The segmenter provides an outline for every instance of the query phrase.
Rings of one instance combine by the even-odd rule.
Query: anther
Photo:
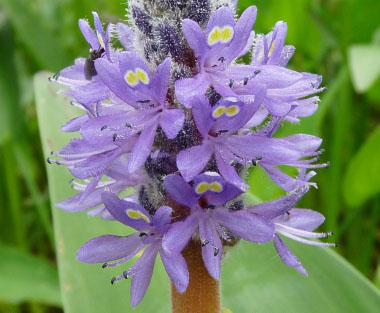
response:
[[[139,235],[140,239],[142,237],[148,236],[148,234],[144,232],[141,232]]]
[[[116,277],[113,277],[111,280],[111,284],[113,285],[116,280]]]
[[[218,66],[219,65],[215,64],[211,66],[214,68]]]
[[[330,162],[328,162],[330,161],[326,162],[326,168],[330,168]]]
[[[255,159],[251,159],[253,160],[251,161],[253,166],[256,166],[258,163],[258,161],[262,160],[262,157],[256,157]]]
[[[217,256],[219,253],[219,248],[215,247],[214,248],[214,256]]]
[[[238,211],[244,209],[244,204],[242,200],[240,200],[235,202],[234,202],[230,208],[229,209],[233,211]]]
[[[229,87],[232,88],[234,81],[235,80],[230,79],[229,83]]]
[[[154,233],[150,233],[150,236],[154,236],[155,234]]]
[[[248,81],[248,77],[245,77],[244,80],[244,85],[247,85]]]
[[[58,79],[60,76],[60,72],[58,72],[53,75],[53,79],[58,80]]]
[[[103,269],[107,267],[109,265],[106,263],[105,262],[102,266]]]
[[[132,128],[131,123],[130,125],[127,121],[125,124],[125,127]]]
[[[117,134],[115,134],[117,133],[113,134],[112,138],[113,142],[115,142],[117,138]]]
[[[222,55],[218,60],[219,61],[222,63],[224,63],[225,59]]]
[[[48,164],[52,164],[51,159],[50,161],[50,157],[47,157],[47,162]]]
[[[135,102],[140,103],[148,103],[151,101],[148,99],[146,100],[138,100]]]
[[[208,245],[209,243],[210,242],[206,239],[202,240],[201,241],[201,246],[204,247]]]
[[[107,129],[108,126],[107,125],[103,125],[100,130],[102,131],[106,129]]]
[[[226,234],[223,235],[225,235],[224,240],[228,242],[231,242],[232,241],[232,237],[230,235]]]
[[[124,278],[126,279],[130,278],[129,277],[127,273],[127,271],[124,271],[123,274]]]
[[[224,133],[228,132],[228,130],[221,130],[217,132],[217,135],[220,135]]]
[[[336,241],[334,244],[335,247],[338,247],[338,243]]]
[[[206,209],[215,209],[216,206],[212,204],[209,204],[204,207]]]
[[[256,70],[255,69],[254,74],[257,75],[262,72],[261,71],[261,70]]]

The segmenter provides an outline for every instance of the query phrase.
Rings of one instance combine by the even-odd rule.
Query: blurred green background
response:
[[[239,0],[240,11],[253,3],[259,10],[255,32],[269,32],[277,20],[285,20],[288,24],[287,44],[296,46],[296,52],[289,66],[293,69],[321,74],[328,89],[323,94],[318,112],[297,125],[287,125],[281,128],[279,136],[299,132],[310,133],[324,138],[323,148],[327,150],[322,157],[322,161],[331,161],[331,168],[319,170],[316,179],[320,189],[313,190],[303,199],[300,207],[311,208],[322,212],[326,217],[325,230],[334,231],[336,240],[339,244],[337,251],[380,288],[380,234],[378,230],[380,207],[380,41],[380,0]],[[116,0],[0,0],[0,172],[0,298],[0,312],[61,312],[55,258],[55,251],[46,174],[39,136],[33,88],[33,75],[42,69],[56,72],[72,63],[75,57],[88,55],[88,47],[77,27],[77,20],[82,17],[91,19],[91,11],[97,11],[104,22],[115,22],[125,19],[125,5]],[[255,168],[256,175],[251,175],[250,182],[253,187],[267,178]],[[275,197],[272,190],[263,188],[258,194],[263,200]]]

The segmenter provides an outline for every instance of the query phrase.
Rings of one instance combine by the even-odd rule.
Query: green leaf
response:
[[[0,53],[1,57],[0,62],[0,144],[13,136],[18,130],[20,122],[19,96],[18,79],[15,66],[14,53],[15,53],[13,36],[9,22],[3,12],[0,12],[0,41],[6,44],[0,45]]]
[[[67,55],[64,53],[56,34],[54,34],[43,24],[42,14],[36,14],[31,8],[31,4],[22,0],[0,0],[0,4],[4,6],[5,10],[8,15],[19,38],[28,49],[30,53],[41,68],[45,68],[50,70],[57,71],[68,65],[69,61]]]
[[[289,246],[299,257],[309,272],[309,278],[304,277],[294,270],[285,266],[277,255],[271,243],[260,245],[244,242],[231,251],[224,262],[222,280],[223,306],[230,309],[235,313],[245,312],[318,313],[355,313],[360,312],[377,313],[380,305],[380,294],[367,280],[342,258],[330,250],[325,248],[307,246],[290,241]],[[129,305],[129,281],[123,281],[113,286],[109,283],[111,277],[121,273],[128,264],[119,268],[101,270],[101,266],[82,264],[75,260],[75,253],[84,242],[95,236],[105,234],[126,234],[126,229],[113,222],[102,221],[95,217],[89,217],[84,213],[72,214],[58,210],[53,204],[53,211],[59,269],[64,307],[66,313],[75,313],[88,312],[95,313],[132,311]],[[59,131],[59,126],[71,117],[75,116],[75,111],[61,95],[56,95],[57,87],[47,82],[47,73],[40,73],[35,78],[38,115],[45,156],[48,156],[51,150],[55,151],[70,138]],[[168,279],[161,262],[157,262],[152,282],[143,301],[133,312],[148,312],[167,313],[170,309],[169,297],[170,293]],[[51,165],[47,168],[52,204],[73,194],[68,183],[70,176],[65,168]]]
[[[346,203],[351,207],[355,207],[365,202],[369,198],[380,192],[380,146],[380,127],[379,125],[369,138],[365,142],[350,162],[344,178],[344,195]]]
[[[260,245],[244,242],[231,252],[224,263],[222,276],[224,305],[231,309],[233,313],[247,312],[264,313],[270,312],[293,313],[356,313],[360,312],[377,313],[380,306],[380,292],[352,266],[334,252],[328,248],[308,246],[285,240],[292,251],[297,255],[308,272],[309,276],[305,277],[294,270],[285,266],[277,255],[271,243]]]
[[[349,65],[353,82],[355,89],[358,93],[362,93],[368,90],[380,75],[380,46],[376,45],[354,45],[349,48],[348,54],[349,60]]]
[[[61,300],[57,272],[53,265],[44,260],[18,250],[14,248],[8,247],[0,243],[0,302],[3,301],[13,303],[18,303],[26,301],[31,301],[40,302],[57,306],[61,306]]]

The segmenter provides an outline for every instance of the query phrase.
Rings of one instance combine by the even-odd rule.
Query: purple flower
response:
[[[165,268],[174,285],[181,294],[185,291],[189,281],[189,275],[186,263],[181,254],[168,254],[161,248],[162,237],[167,231],[170,225],[172,209],[164,205],[158,209],[153,217],[149,215],[144,208],[134,202],[122,200],[112,193],[108,192],[103,192],[102,198],[106,208],[115,219],[129,227],[134,228],[139,231],[128,236],[124,236],[104,235],[93,239],[84,244],[79,250],[77,254],[77,259],[86,263],[104,263],[102,267],[111,267],[118,266],[126,262],[135,256],[144,249],[144,251],[132,267],[125,271],[120,276],[112,278],[111,283],[124,279],[132,278],[131,287],[131,305],[136,306],[143,298],[150,283],[157,254],[159,253]]]
[[[336,246],[336,243],[324,243],[316,241],[312,241],[304,238],[313,238],[311,239],[323,238],[333,234],[331,233],[315,233],[314,230],[324,222],[324,216],[317,212],[307,209],[297,209],[293,208],[297,203],[309,189],[309,185],[314,185],[309,183],[296,188],[287,195],[276,200],[271,201],[248,207],[246,208],[249,212],[261,215],[271,220],[275,226],[275,235],[273,241],[276,251],[282,260],[287,266],[296,268],[302,274],[307,276],[307,273],[299,260],[291,251],[282,240],[278,234],[285,236],[292,239],[306,244],[318,246]],[[299,176],[306,182],[312,176],[316,174],[312,172],[305,176],[304,169]]]
[[[238,187],[244,189],[248,187],[239,176],[231,164],[235,162],[246,165],[259,163],[279,186],[286,190],[292,190],[297,182],[274,166],[279,165],[286,165],[304,168],[318,167],[322,165],[312,165],[311,163],[317,161],[316,157],[320,152],[316,151],[322,142],[319,138],[308,135],[296,135],[283,138],[270,138],[252,133],[241,135],[237,133],[253,116],[265,94],[265,90],[258,85],[254,102],[250,104],[222,100],[212,108],[206,97],[194,97],[192,101],[192,111],[196,125],[203,138],[202,144],[182,151],[177,156],[177,167],[186,181],[190,181],[205,168],[210,159],[214,156],[220,173],[224,178]],[[306,157],[315,157],[310,159],[302,159]]]
[[[231,206],[227,205],[229,201],[233,200],[243,192],[240,189],[225,181],[216,173],[209,172],[196,176],[193,181],[193,186],[188,185],[181,176],[175,175],[168,175],[164,181],[165,188],[169,194],[177,203],[190,209],[190,214],[183,220],[174,223],[164,236],[163,243],[163,250],[170,255],[175,255],[181,252],[195,233],[198,228],[199,230],[200,243],[202,247],[202,257],[205,265],[209,273],[213,278],[218,280],[220,276],[220,265],[223,247],[220,237],[227,241],[231,240],[231,235],[253,242],[258,243],[266,242],[272,240],[274,233],[274,228],[273,223],[269,220],[259,215],[250,213],[242,207],[241,200],[231,204]]]
[[[292,122],[299,122],[298,117],[305,117],[311,115],[316,111],[319,98],[315,96],[308,98],[311,95],[322,92],[326,88],[319,88],[322,80],[322,76],[308,73],[294,73],[295,80],[288,80],[287,84],[275,84],[267,85],[267,95],[263,102],[266,111],[275,116],[286,116],[285,118]],[[252,54],[251,65],[263,68],[270,67],[282,68],[286,66],[293,55],[295,50],[294,46],[284,44],[287,31],[287,24],[281,21],[276,23],[273,31],[266,35],[260,34],[255,37],[255,45]],[[250,94],[250,81],[246,86],[242,85],[236,85],[235,92],[239,94]]]
[[[117,159],[104,173],[104,175],[107,179],[100,182],[101,174],[95,177],[86,184],[73,181],[73,188],[80,191],[79,193],[69,198],[57,203],[57,207],[70,212],[77,212],[90,209],[100,205],[103,203],[101,195],[104,191],[109,191],[118,194],[123,191],[128,187],[135,187],[146,182],[147,178],[142,171],[137,171],[130,175],[127,170],[127,162],[121,159]],[[100,214],[105,218],[110,216],[102,205],[101,207],[93,210],[88,213],[91,215],[96,215]]]
[[[198,61],[198,72],[194,77],[182,79],[176,82],[175,88],[177,97],[185,107],[191,108],[191,98],[196,95],[200,96],[204,95],[209,86],[213,86],[218,93],[224,96],[237,96],[228,85],[231,79],[238,80],[243,80],[243,77],[251,75],[252,71],[252,67],[243,65],[231,65],[231,62],[237,57],[245,54],[252,46],[254,34],[252,28],[256,18],[257,10],[255,6],[251,6],[244,11],[235,25],[234,12],[228,7],[222,6],[211,16],[204,33],[198,24],[192,20],[186,19],[182,21],[182,29],[188,43],[192,49]]]
[[[103,48],[109,58],[109,53],[110,47],[109,43],[111,30],[112,28],[112,24],[108,24],[105,32],[102,25],[102,24],[97,13],[96,12],[92,12],[94,20],[95,32],[93,30],[89,25],[87,21],[82,19],[79,20],[79,27],[84,37],[90,46],[92,50],[99,50]]]
[[[101,101],[110,97],[110,92],[98,78],[94,63],[95,58],[102,58],[106,57],[111,61],[111,55],[114,53],[110,46],[110,36],[113,25],[109,23],[105,32],[97,13],[93,12],[95,31],[91,28],[86,20],[80,19],[79,22],[79,27],[84,37],[90,46],[90,54],[88,58],[80,58],[75,61],[75,64],[64,69],[54,76],[56,82],[64,86],[70,87],[70,91],[62,90],[62,92],[66,94],[86,108],[90,113],[94,114],[93,102],[94,103]]]
[[[145,62],[133,52],[124,52],[119,54],[118,59],[118,66],[109,62],[104,59],[99,59],[95,61],[97,71],[106,86],[118,97],[134,108],[134,109],[118,117],[110,116],[109,121],[113,123],[119,123],[119,127],[122,131],[121,136],[129,132],[125,125],[126,121],[130,125],[132,129],[141,133],[131,152],[131,156],[129,160],[129,171],[133,172],[139,168],[146,160],[151,151],[156,132],[159,125],[169,139],[174,139],[182,127],[185,117],[182,109],[177,109],[173,107],[165,101],[166,99],[170,77],[170,58],[165,59],[165,61],[158,66],[153,77]],[[95,127],[91,127],[93,139],[102,135],[98,123]]]

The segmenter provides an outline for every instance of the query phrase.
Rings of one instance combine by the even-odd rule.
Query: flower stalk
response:
[[[187,263],[189,272],[189,284],[186,290],[183,294],[179,293],[173,284],[171,284],[172,313],[220,313],[221,309],[220,302],[221,301],[220,294],[220,283],[210,276],[203,262],[200,243],[192,240],[183,251],[183,255]]]

